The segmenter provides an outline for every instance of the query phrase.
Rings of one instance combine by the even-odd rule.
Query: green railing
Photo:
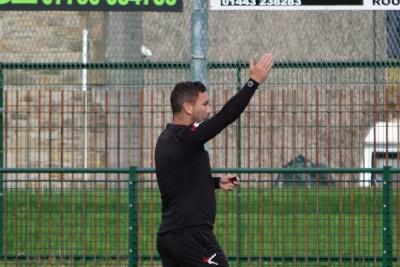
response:
[[[385,267],[392,266],[394,262],[398,261],[400,255],[393,255],[395,244],[393,237],[397,236],[399,229],[393,226],[393,221],[397,212],[392,209],[396,205],[392,196],[393,192],[393,182],[391,180],[391,173],[400,173],[400,169],[387,166],[383,168],[345,168],[341,169],[333,168],[277,168],[273,169],[253,168],[219,168],[213,169],[213,173],[261,174],[293,173],[383,173],[382,190],[377,192],[383,193],[380,197],[382,205],[381,222],[381,233],[377,233],[377,237],[372,238],[382,237],[380,241],[382,249],[381,251],[376,251],[376,255],[356,255],[351,257],[347,256],[338,257],[334,256],[320,256],[316,257],[301,255],[291,255],[291,251],[286,251],[284,255],[262,255],[252,256],[243,254],[242,244],[237,244],[236,252],[241,253],[237,255],[229,254],[229,260],[237,263],[236,266],[247,266],[245,261],[252,262],[264,261],[267,262],[272,261],[276,262],[283,261],[287,264],[291,262],[300,262],[304,261],[313,262],[349,262],[347,261],[381,262],[381,266]],[[156,260],[160,258],[156,255],[139,255],[138,247],[144,244],[139,244],[140,240],[148,242],[152,237],[147,237],[139,236],[138,225],[138,221],[144,216],[138,209],[140,202],[138,195],[141,194],[140,190],[147,190],[139,185],[140,181],[137,176],[156,172],[154,168],[140,168],[133,167],[120,169],[106,168],[95,168],[91,169],[73,168],[6,168],[0,169],[0,173],[4,174],[31,173],[62,173],[66,174],[83,173],[112,173],[129,174],[129,180],[121,180],[119,181],[129,183],[128,201],[129,207],[129,236],[126,255],[120,257],[128,259],[127,266],[138,266],[139,258],[142,262],[150,258]],[[247,233],[242,231],[243,227],[240,227],[240,223],[245,223],[241,215],[241,202],[246,202],[245,197],[241,195],[241,189],[239,189],[236,195],[237,207],[235,211],[238,225],[235,235],[240,236],[244,239]],[[25,256],[19,255],[16,257],[4,254],[4,235],[7,235],[7,230],[2,229],[0,240],[0,248],[2,252],[2,259],[15,260],[23,260]],[[247,183],[271,182],[257,179],[256,181],[246,180],[242,181],[242,187]],[[44,255],[43,258],[52,257],[60,259],[61,255],[57,255],[57,251],[52,251],[52,256]],[[340,191],[355,190],[351,187],[342,187]],[[4,193],[1,197],[0,207],[4,207]],[[93,259],[93,255],[86,255],[86,259]],[[280,189],[268,189],[271,190],[278,190],[277,195],[281,194]],[[301,192],[301,187],[298,187],[297,193]],[[1,222],[7,214],[2,213],[3,218]],[[88,183],[88,181],[79,181],[77,182]],[[376,190],[375,187],[368,190]],[[148,227],[146,224],[140,227]],[[67,257],[74,257],[74,255],[70,255]],[[296,191],[296,188],[290,189]],[[156,228],[158,225],[152,225]],[[97,255],[96,258],[102,258]],[[156,233],[157,229],[152,232]]]
[[[384,90],[386,83],[375,83],[375,69],[400,68],[400,62],[386,61],[382,62],[278,62],[274,65],[275,73],[268,81],[268,86],[276,87],[260,98],[259,108],[249,112],[261,115],[254,123],[260,128],[257,136],[260,140],[266,132],[272,138],[265,140],[266,146],[262,147],[248,136],[255,136],[244,114],[237,124],[237,134],[226,141],[236,160],[234,164],[220,161],[212,166],[237,166],[237,168],[215,168],[212,172],[245,174],[238,192],[226,194],[218,192],[218,204],[217,226],[215,230],[232,266],[297,266],[302,263],[308,266],[320,266],[327,262],[333,266],[354,266],[358,263],[364,266],[390,266],[400,262],[400,217],[397,212],[399,188],[396,181],[390,181],[390,174],[400,172],[397,168],[345,168],[344,166],[358,166],[360,149],[366,130],[377,122],[376,116],[387,118],[389,104],[378,102],[385,97],[376,95]],[[60,265],[74,265],[75,260],[93,262],[93,266],[101,265],[156,266],[161,264],[155,246],[155,238],[160,220],[161,205],[153,168],[21,168],[23,163],[14,163],[19,168],[4,168],[4,158],[8,156],[4,151],[5,134],[1,131],[0,146],[0,241],[1,260],[25,264],[35,261],[50,261],[49,265],[54,265],[54,260],[61,260]],[[309,85],[330,87],[331,79],[323,80],[326,69],[339,69],[333,83],[340,86],[349,82],[340,78],[344,68],[366,68],[353,83],[361,87],[367,85],[374,88],[360,89],[360,94],[365,93],[359,104],[352,98],[328,102],[327,117],[337,113],[337,121],[318,116],[324,105],[316,93],[315,110],[307,109],[307,103],[290,102],[292,94],[273,101],[274,97],[285,94],[279,88],[283,83],[290,89],[301,91],[304,84],[291,80],[280,82],[287,77],[284,70],[299,69],[295,72],[322,70],[322,78],[316,81],[305,78],[305,87]],[[138,63],[89,63],[0,63],[0,111],[5,112],[3,94],[7,86],[22,86],[14,91],[30,90],[30,79],[5,84],[5,71],[20,70],[145,70],[190,70],[190,63],[161,63],[142,62]],[[336,177],[329,186],[309,188],[300,185],[289,188],[275,188],[273,175],[283,173],[312,173],[347,174],[366,173],[383,174],[382,186],[361,187],[356,179]],[[339,132],[329,145],[295,143],[289,138],[298,134],[317,141],[319,136],[313,136],[306,130],[311,124],[304,123],[299,133],[295,121],[306,121],[311,114],[329,124],[322,126]],[[244,166],[281,166],[300,148],[308,150],[309,155],[315,153],[318,162],[327,162],[327,166],[337,166],[342,168],[291,169],[287,168],[244,168]],[[229,69],[235,75],[228,80],[240,90],[248,65],[242,62],[230,63],[211,63],[207,64],[210,72]],[[142,149],[153,152],[153,146],[141,142],[132,154],[130,148],[113,147],[109,137],[103,150],[126,150],[130,156]],[[121,174],[123,179],[93,177],[88,180],[64,175],[85,173],[102,174]],[[285,118],[291,125],[278,125],[279,130],[274,134],[276,124],[264,125],[261,116]],[[155,128],[164,126],[149,124],[137,130],[149,130],[142,134],[156,137]],[[15,178],[9,174],[48,174],[48,177]],[[215,95],[225,88],[225,80],[212,84]],[[25,149],[29,157],[40,157],[39,149]],[[217,150],[224,145],[211,146],[212,154],[226,154],[226,150]],[[70,153],[67,146],[51,146],[49,150],[62,150],[65,155]],[[350,145],[344,147],[343,142],[346,132],[342,127],[349,129]],[[59,166],[83,166],[78,162],[61,162]],[[253,158],[245,160],[251,149],[258,150]],[[122,153],[117,155],[133,164],[135,157],[125,157]],[[341,116],[346,113],[350,114],[349,122],[344,123]],[[8,126],[10,135],[22,128]],[[282,136],[279,144],[275,146],[277,134]],[[171,85],[167,83],[159,87],[170,89]],[[364,115],[357,119],[351,116],[357,113]],[[333,94],[325,94],[325,99],[331,99]],[[318,125],[314,127],[316,134],[321,130]],[[367,102],[364,96],[375,96]],[[3,119],[1,115],[0,126],[4,130]],[[399,93],[395,91],[396,100],[398,105]],[[32,99],[43,100],[39,94]],[[261,154],[269,160],[256,158]],[[144,160],[142,166],[152,166]],[[325,153],[329,159],[318,157]],[[258,160],[258,164],[251,164],[253,159]],[[160,113],[158,117],[166,117],[165,113]],[[46,228],[50,228],[50,234],[46,235]],[[16,113],[25,111],[14,108]],[[30,130],[42,130],[39,126]],[[263,97],[273,100],[264,102]],[[138,108],[138,113],[147,113]],[[264,174],[269,178],[258,178]],[[354,77],[351,70],[347,75]],[[54,178],[52,174],[61,174]]]

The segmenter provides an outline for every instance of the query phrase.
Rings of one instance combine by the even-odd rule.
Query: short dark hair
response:
[[[173,114],[174,113],[180,112],[182,108],[183,103],[186,102],[193,104],[195,103],[198,97],[198,94],[206,91],[206,87],[202,82],[198,81],[193,82],[189,81],[184,81],[186,82],[180,82],[176,84],[171,94],[170,99],[170,101]]]

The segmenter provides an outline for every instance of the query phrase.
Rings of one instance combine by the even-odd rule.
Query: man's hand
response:
[[[261,84],[265,81],[268,76],[269,73],[272,68],[273,64],[273,59],[272,55],[268,54],[264,54],[259,61],[255,64],[253,58],[250,59],[250,64],[249,62],[250,70],[250,78],[256,81]]]
[[[222,177],[221,176],[220,183],[220,188],[226,191],[231,191],[236,189],[239,184],[239,178],[236,176],[230,175],[226,175]]]

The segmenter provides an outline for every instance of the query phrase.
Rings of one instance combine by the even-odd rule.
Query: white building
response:
[[[384,166],[391,166],[394,168],[398,168],[399,164],[400,146],[400,130],[399,132],[400,124],[397,122],[378,122],[375,126],[371,128],[365,139],[364,158],[361,166],[365,168],[380,168]],[[360,186],[370,186],[376,182],[382,181],[382,174],[360,173]],[[392,177],[397,178],[398,174],[396,174]],[[388,162],[386,162],[386,155],[388,158]]]

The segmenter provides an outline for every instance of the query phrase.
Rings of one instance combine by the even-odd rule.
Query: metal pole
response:
[[[129,251],[128,252],[128,267],[138,267],[138,215],[136,207],[137,200],[136,197],[136,185],[135,185],[137,173],[137,167],[130,167],[129,172],[129,228],[128,247]]]
[[[191,21],[191,44],[192,56],[191,63],[192,77],[192,81],[200,81],[204,83],[207,88],[208,84],[207,65],[208,43],[208,0],[192,0]]]
[[[384,267],[392,267],[392,253],[393,249],[392,236],[392,205],[391,207],[392,201],[392,193],[391,170],[392,166],[384,166],[383,171],[383,198],[382,202],[383,207],[382,222],[383,233],[382,238],[383,245],[382,258],[383,258],[382,265]]]
[[[87,72],[87,68],[83,68],[82,73],[82,93],[84,97],[84,148],[83,146],[84,152],[84,168],[88,168],[88,114],[87,95],[88,97],[87,90],[87,79],[88,81]],[[82,62],[83,64],[87,64],[88,52],[88,32],[85,28],[85,30],[83,30],[82,45]],[[87,173],[85,172],[84,176],[84,180],[87,180]]]
[[[241,227],[242,229],[241,220],[242,214],[241,207],[242,203],[241,202],[241,189],[242,188],[238,187],[237,192],[237,237],[238,241],[237,246],[237,251],[236,262],[238,267],[242,266],[241,265],[240,258],[241,260],[242,242],[242,236]],[[242,161],[241,163],[242,157],[242,149],[241,136],[242,138],[241,131],[241,117],[238,118],[237,127],[238,138],[237,143],[238,150],[237,159],[237,167],[241,169]],[[242,84],[241,73],[242,69],[240,60],[237,63],[237,91],[241,91],[241,82]]]
[[[4,104],[3,97],[3,68],[0,68],[0,130],[0,168],[4,168],[4,148],[3,139],[4,141],[3,134],[3,123],[4,109],[3,102]],[[0,254],[2,258],[3,256],[3,240],[4,232],[3,225],[4,205],[3,184],[3,173],[0,173]]]
[[[192,54],[191,65],[192,81],[201,81],[208,89],[208,68],[207,64],[208,44],[208,0],[192,0],[191,19],[191,46]],[[204,146],[208,152],[209,145],[207,142]]]

